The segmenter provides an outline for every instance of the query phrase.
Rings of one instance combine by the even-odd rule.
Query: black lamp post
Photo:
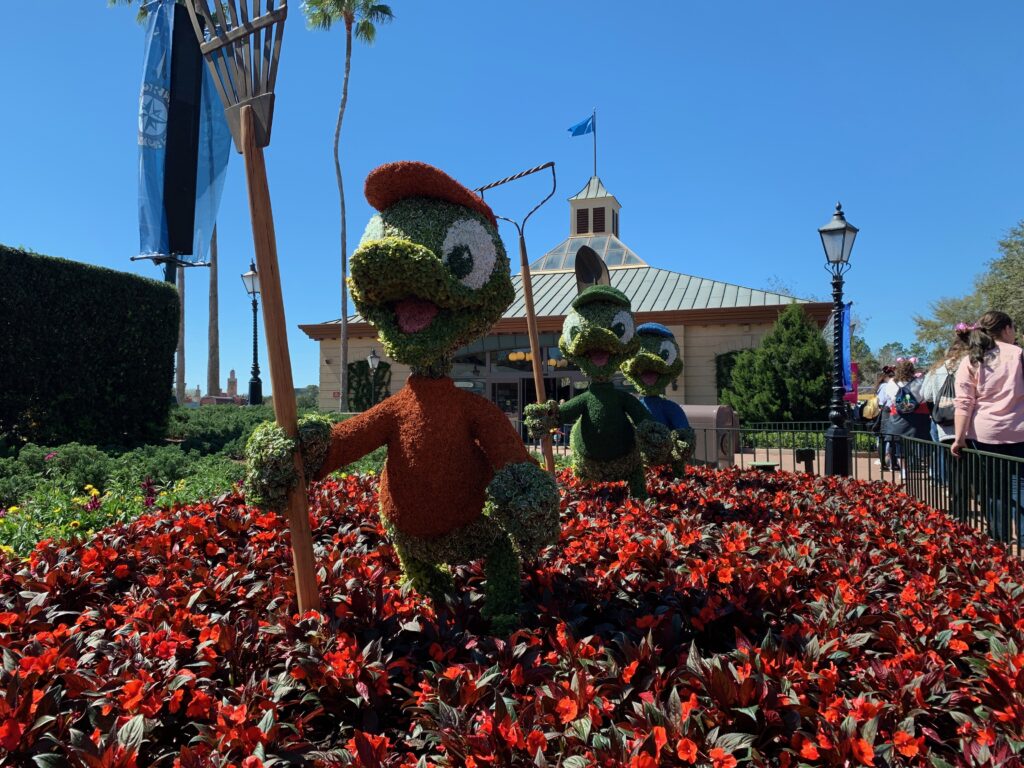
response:
[[[832,398],[829,416],[831,425],[826,432],[825,447],[825,475],[848,476],[851,452],[846,424],[846,415],[842,369],[842,309],[843,276],[849,267],[849,258],[858,229],[847,222],[842,211],[841,204],[837,203],[835,212],[830,222],[818,229],[827,259],[826,269],[832,273],[833,303],[833,375]]]
[[[257,313],[258,305],[257,298],[260,293],[259,279],[254,262],[251,262],[249,271],[241,275],[246,291],[252,298],[253,324],[253,361],[249,386],[249,405],[259,405],[263,403],[262,392],[262,385],[259,375],[257,339]]]
[[[375,372],[378,368],[381,359],[373,347],[368,355],[367,360],[370,370],[370,392],[371,406],[376,404]]]

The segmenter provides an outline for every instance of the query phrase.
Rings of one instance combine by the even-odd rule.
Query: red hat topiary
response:
[[[495,215],[480,195],[470,190],[436,167],[417,161],[400,161],[382,165],[370,171],[365,183],[365,198],[376,210],[382,211],[399,201],[411,197],[423,197],[439,199],[469,208],[482,214],[496,227]]]

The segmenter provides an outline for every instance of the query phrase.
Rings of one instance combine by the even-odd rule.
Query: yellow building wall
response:
[[[685,366],[682,377],[685,384],[686,402],[697,405],[717,405],[718,399],[715,378],[715,356],[726,352],[756,347],[772,327],[771,323],[754,324],[687,325],[683,345]],[[678,339],[680,331],[673,329]]]
[[[318,406],[321,411],[337,411],[339,407],[339,397],[335,394],[340,391],[340,340],[336,339],[320,340],[320,385]],[[410,374],[410,368],[387,357],[378,339],[374,338],[349,338],[349,363],[365,359],[369,356],[371,349],[375,350],[382,361],[391,364],[391,377],[390,393],[393,394],[403,387]]]
[[[715,379],[715,356],[725,352],[756,347],[772,326],[769,322],[764,324],[680,325],[668,326],[674,334],[683,354],[684,368],[678,380],[678,387],[675,391],[670,386],[665,393],[666,397],[680,404],[717,405],[718,401]],[[339,399],[334,394],[339,391],[340,347],[338,339],[320,340],[320,384],[319,409],[326,411],[336,411],[339,407]],[[378,338],[354,338],[349,341],[349,362],[366,359],[372,348],[385,361],[392,365],[391,394],[395,393],[404,386],[410,374],[410,367],[387,358]]]

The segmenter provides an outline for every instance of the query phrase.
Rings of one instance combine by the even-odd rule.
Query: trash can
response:
[[[722,468],[733,465],[739,442],[739,417],[730,406],[720,405],[692,405],[682,404],[690,425],[695,431],[695,445],[692,459],[695,463],[713,465]]]

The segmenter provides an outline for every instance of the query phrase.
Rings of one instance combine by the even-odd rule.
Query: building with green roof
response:
[[[672,329],[680,346],[684,362],[684,371],[667,395],[681,404],[713,405],[718,402],[716,372],[720,355],[756,346],[788,303],[799,302],[820,326],[830,315],[831,305],[651,266],[620,239],[619,227],[621,206],[596,175],[569,201],[569,235],[530,264],[534,304],[540,336],[547,396],[553,399],[570,398],[575,390],[585,386],[585,377],[562,358],[556,344],[566,314],[577,291],[574,263],[580,247],[590,246],[608,265],[611,285],[629,297],[637,323],[658,322]],[[514,422],[519,420],[524,405],[535,400],[521,274],[512,277],[517,296],[487,336],[458,351],[452,373],[458,386],[478,392],[498,404]],[[299,327],[320,346],[320,408],[338,410],[339,354],[339,319]],[[349,317],[349,361],[365,360],[372,350],[383,352],[373,328],[357,314]],[[410,373],[407,367],[390,360],[392,367],[391,391],[398,391]]]

